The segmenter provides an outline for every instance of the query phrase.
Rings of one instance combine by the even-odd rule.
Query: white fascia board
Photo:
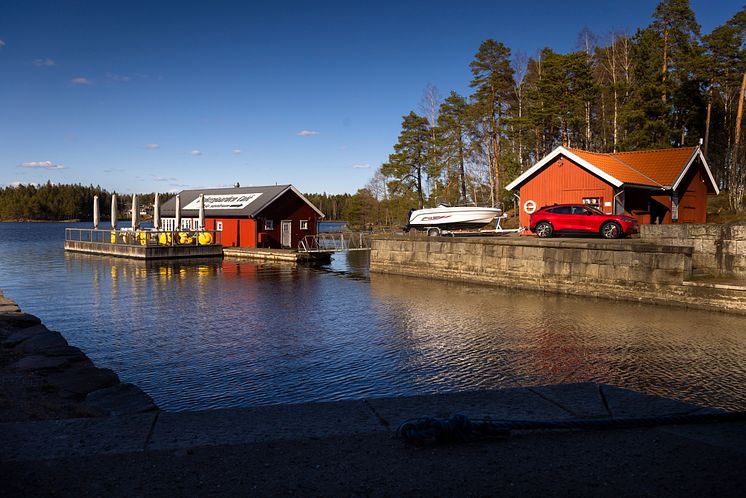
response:
[[[255,215],[257,215],[263,211],[266,207],[270,205],[277,199],[290,190],[298,196],[323,218],[326,216],[316,207],[299,191],[291,184],[280,192],[272,199],[265,204],[263,208],[256,212]]]
[[[292,185],[290,185],[291,190],[295,193],[305,202],[317,212],[321,218],[325,218],[325,214],[322,212],[314,205],[299,191]]]
[[[546,156],[539,162],[521,175],[507,186],[505,190],[512,190],[522,183],[559,155],[563,155],[577,164],[616,187],[621,187],[624,183],[601,170],[592,164],[561,146],[559,146]]]
[[[672,188],[674,191],[677,190],[680,184],[683,180],[686,174],[696,158],[699,156],[715,191],[715,193],[717,196],[720,192],[716,182],[715,181],[704,155],[698,146],[677,178]]]

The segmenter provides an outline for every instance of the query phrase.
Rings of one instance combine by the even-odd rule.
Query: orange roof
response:
[[[623,183],[661,187],[672,187],[682,171],[686,167],[695,151],[695,147],[676,148],[628,152],[608,153],[595,153],[577,149],[568,148],[569,151]]]

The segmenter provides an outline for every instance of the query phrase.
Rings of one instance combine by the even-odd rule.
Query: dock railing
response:
[[[367,232],[353,232],[343,231],[341,232],[331,232],[319,233],[315,235],[307,235],[300,240],[298,246],[298,252],[310,253],[317,252],[333,252],[366,251],[371,249],[371,234]]]
[[[71,241],[117,245],[140,246],[182,246],[221,245],[221,232],[214,230],[182,230],[172,231],[145,229],[122,229],[118,230],[66,228],[65,233],[65,241]]]

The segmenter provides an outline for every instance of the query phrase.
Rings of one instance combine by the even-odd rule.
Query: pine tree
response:
[[[497,192],[500,188],[500,170],[501,140],[504,134],[503,125],[503,118],[508,117],[509,101],[513,96],[513,89],[515,85],[513,79],[513,70],[510,64],[510,49],[498,42],[488,39],[481,44],[475,58],[470,64],[473,78],[469,85],[476,90],[471,98],[475,121],[481,123],[485,128],[486,137],[489,142],[488,156],[492,179],[494,183],[492,199],[493,206],[498,204]]]
[[[441,106],[438,121],[438,148],[443,158],[442,163],[446,164],[447,184],[447,193],[451,184],[455,182],[458,199],[465,202],[468,196],[466,188],[466,171],[465,167],[467,154],[468,106],[465,98],[453,91]]]
[[[431,143],[429,126],[426,118],[419,116],[413,112],[403,117],[402,128],[398,141],[394,148],[395,152],[389,156],[389,161],[380,167],[383,174],[391,177],[390,188],[399,193],[402,189],[411,191],[417,195],[419,209],[424,206],[425,193],[423,189],[426,172],[428,156]]]

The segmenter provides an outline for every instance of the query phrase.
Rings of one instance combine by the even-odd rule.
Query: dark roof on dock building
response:
[[[211,217],[229,216],[256,217],[263,210],[286,193],[291,191],[311,207],[323,218],[324,214],[298,191],[293,185],[288,184],[284,185],[224,188],[185,190],[179,193],[181,204],[181,216],[197,218],[199,209],[199,194],[205,194],[205,215]],[[161,216],[168,217],[175,217],[175,206],[176,202],[175,197],[166,201],[160,209]]]

